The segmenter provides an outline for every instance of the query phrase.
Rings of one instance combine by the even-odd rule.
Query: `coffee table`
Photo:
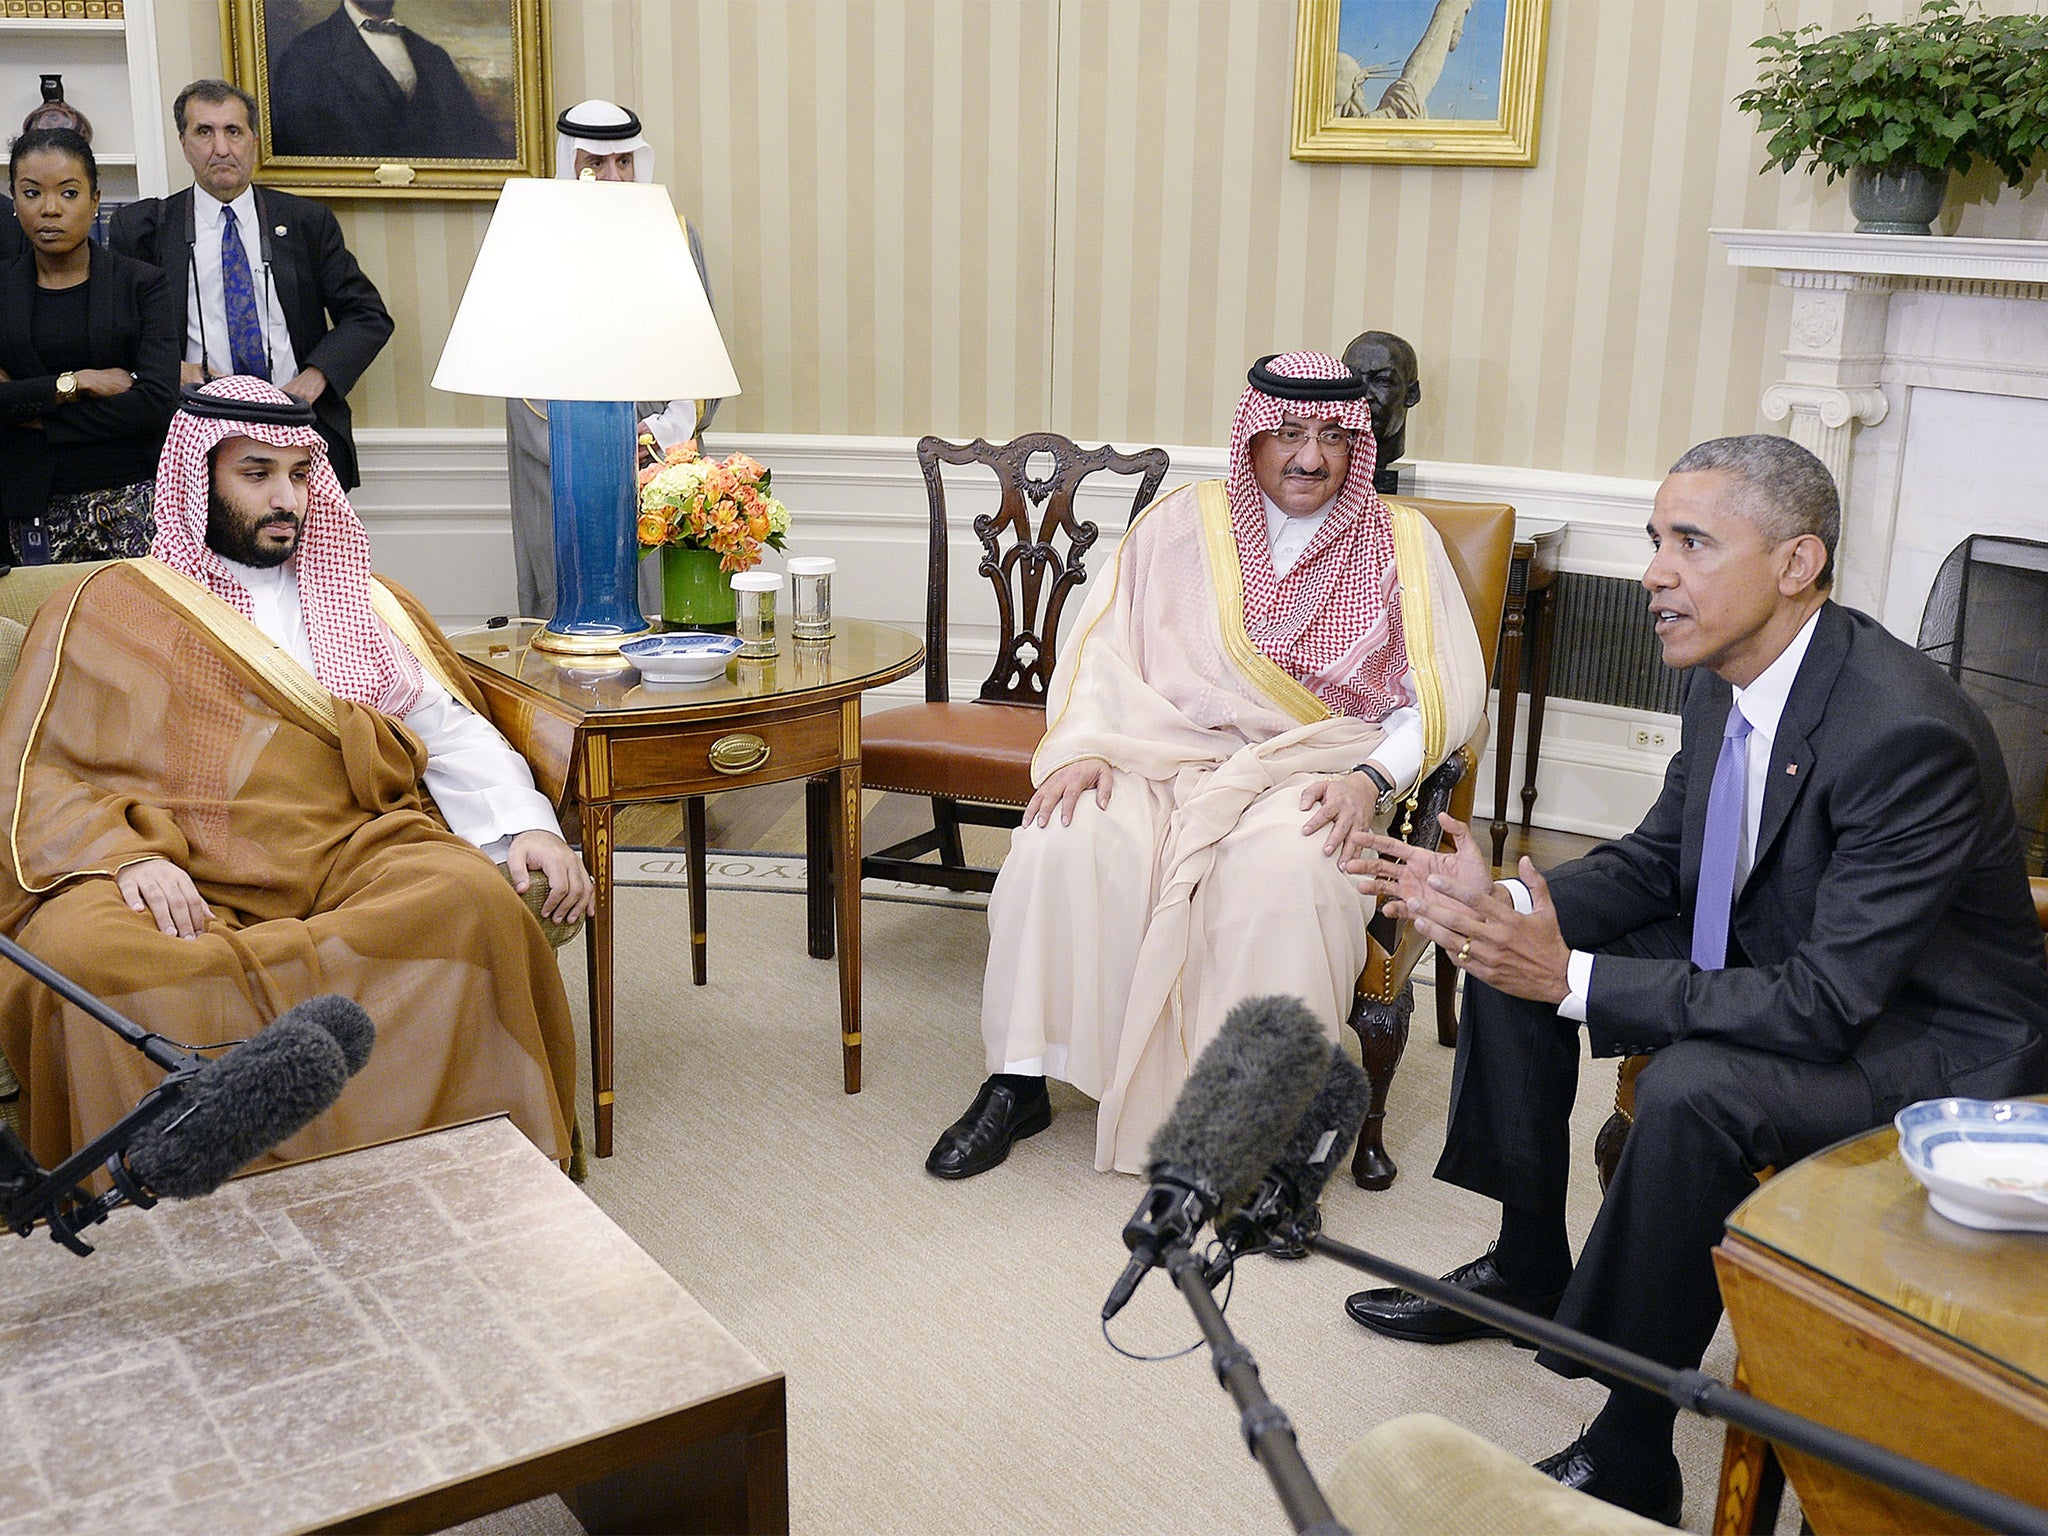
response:
[[[0,1531],[269,1533],[337,1528],[371,1531],[428,1531],[557,1492],[592,1530],[786,1532],[788,1523],[784,1385],[502,1117],[253,1175],[201,1200],[122,1210],[89,1234],[98,1251],[81,1260],[38,1234],[0,1248],[0,1338],[7,1386],[0,1394]]]
[[[1755,1396],[2027,1502],[2048,1508],[2048,1459],[2021,1448],[2048,1444],[2048,1234],[1980,1231],[1954,1224],[1931,1210],[1924,1190],[1896,1155],[1896,1132],[1888,1125],[1807,1158],[1771,1178],[1731,1214],[1714,1262],[1740,1354],[1740,1379]],[[1963,1531],[1977,1528],[1816,1459],[1782,1449],[1781,1458],[1815,1532]],[[1749,1529],[1755,1463],[1744,1466],[1740,1433],[1733,1430],[1716,1530]]]
[[[799,642],[782,632],[775,657],[733,660],[718,679],[696,686],[651,686],[624,659],[569,657],[531,647],[540,625],[525,623],[471,632],[452,641],[487,700],[493,720],[535,768],[537,784],[559,807],[571,786],[580,807],[584,857],[596,887],[596,908],[587,930],[595,1154],[611,1155],[614,1117],[612,832],[615,806],[646,801],[685,799],[729,788],[806,778],[830,790],[833,869],[857,872],[860,867],[860,693],[913,672],[925,654],[918,638],[895,626],[835,616],[835,635],[826,643]],[[857,874],[835,882],[844,1091],[858,1093],[861,1084],[860,891]],[[692,883],[693,945],[702,950],[702,891]]]

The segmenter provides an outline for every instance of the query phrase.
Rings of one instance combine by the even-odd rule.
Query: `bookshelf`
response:
[[[0,134],[11,139],[26,114],[41,101],[40,75],[54,73],[63,76],[65,98],[90,119],[104,202],[115,204],[168,193],[166,106],[158,73],[154,0],[125,0],[121,19],[16,17],[5,14],[14,7],[0,0]]]

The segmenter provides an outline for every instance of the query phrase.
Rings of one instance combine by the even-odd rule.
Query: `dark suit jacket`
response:
[[[1719,1040],[1810,1061],[1856,1060],[1883,1104],[1935,1070],[1953,1093],[2000,1092],[2005,1067],[2048,1033],[2048,965],[2028,889],[2001,751],[1986,718],[1940,668],[1862,614],[1829,602],[1821,612],[1774,739],[1756,856],[1732,915],[1730,967],[1703,973],[1686,961],[1602,954],[1594,965],[1587,1028],[1595,1054],[1623,1054],[1689,1038]],[[1553,873],[1549,885],[1567,943],[1595,953],[1627,932],[1677,918],[1689,923],[1698,880],[1707,800],[1732,689],[1713,673],[1696,668],[1684,686],[1682,742],[1658,800],[1637,831]]]
[[[88,243],[90,258],[87,322],[94,367],[130,369],[136,376],[132,388],[116,396],[84,398],[55,406],[56,375],[35,351],[30,332],[36,277],[35,255],[26,249],[0,270],[0,367],[9,382],[0,383],[0,509],[10,520],[37,516],[48,502],[53,468],[51,451],[122,438],[140,443],[147,454],[159,450],[177,401],[183,323],[172,286],[160,271]],[[43,421],[40,430],[17,425],[34,418]]]
[[[273,72],[270,96],[273,152],[277,154],[410,160],[441,158],[507,158],[513,151],[484,115],[447,52],[406,27],[401,34],[417,75],[414,93],[407,99],[339,4],[327,19],[305,30],[288,45]]]
[[[9,197],[0,194],[0,265],[5,265],[28,248],[26,239],[21,230],[16,211]]]
[[[317,422],[344,490],[360,483],[347,395],[390,337],[394,326],[376,288],[347,249],[334,214],[320,203],[260,186],[254,189],[263,249],[299,365],[320,368],[329,385],[314,406]],[[185,301],[180,313],[179,356],[183,355],[186,319],[194,290],[194,189],[188,188],[163,199],[142,199],[115,212],[109,240],[114,251],[152,263],[168,274]]]

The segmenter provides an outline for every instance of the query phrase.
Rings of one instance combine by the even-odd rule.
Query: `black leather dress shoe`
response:
[[[940,1136],[924,1164],[929,1173],[944,1179],[966,1179],[995,1167],[1007,1157],[1014,1141],[1037,1134],[1049,1126],[1051,1115],[1049,1096],[1041,1078],[1033,1090],[1020,1091],[993,1076],[984,1083],[966,1112]]]
[[[1678,1525],[1683,1501],[1683,1477],[1675,1456],[1667,1453],[1664,1466],[1645,1473],[1601,1466],[1589,1449],[1583,1433],[1566,1448],[1534,1464],[1537,1470],[1563,1485],[1585,1493],[1650,1520],[1669,1526]]]
[[[1439,1344],[1486,1338],[1508,1338],[1520,1347],[1532,1348],[1499,1329],[1399,1288],[1385,1287],[1354,1293],[1346,1302],[1347,1315],[1362,1325],[1387,1336],[1413,1342]],[[1547,1319],[1555,1314],[1562,1292],[1533,1296],[1515,1290],[1497,1271],[1491,1247],[1486,1254],[1442,1276],[1446,1283]]]

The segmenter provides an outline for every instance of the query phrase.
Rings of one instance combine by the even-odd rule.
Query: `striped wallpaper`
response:
[[[730,430],[859,435],[1006,434],[1048,426],[1083,439],[1219,444],[1248,359],[1301,344],[1335,348],[1367,327],[1399,331],[1421,352],[1425,401],[1411,420],[1408,452],[1418,458],[1654,477],[1691,440],[1759,425],[1758,395],[1778,374],[1771,343],[1785,300],[1768,275],[1735,273],[1706,231],[1721,225],[1839,228],[1848,224],[1844,189],[1757,171],[1761,146],[1728,101],[1755,76],[1749,40],[1782,25],[1904,14],[1911,0],[1552,0],[1539,162],[1533,170],[1297,164],[1287,158],[1295,10],[1292,0],[553,0],[556,102],[606,95],[637,107],[656,147],[658,174],[702,233],[720,321],[747,392],[719,416]],[[350,243],[399,318],[398,336],[354,394],[359,422],[383,426],[493,426],[494,403],[433,393],[427,381],[488,218],[487,204],[340,204]],[[221,64],[212,0],[158,0],[164,96]],[[2048,196],[2019,197],[1978,176],[1947,233],[2048,237]]]

